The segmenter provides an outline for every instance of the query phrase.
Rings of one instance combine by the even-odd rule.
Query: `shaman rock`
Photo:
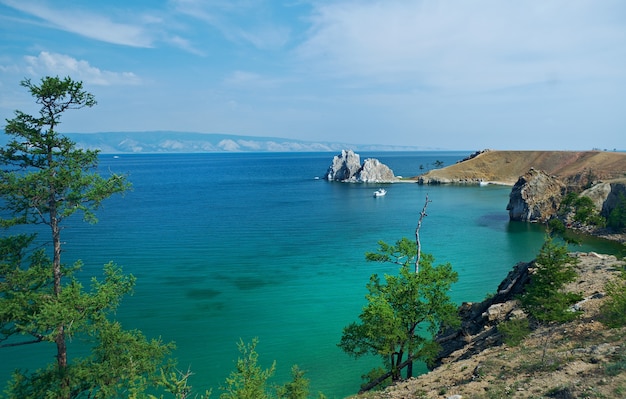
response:
[[[355,177],[357,182],[363,182],[380,183],[396,181],[397,179],[394,175],[393,171],[386,165],[382,163],[377,159],[370,158],[365,160],[361,169]]]
[[[361,168],[360,156],[351,150],[342,150],[341,154],[334,156],[331,166],[328,169],[325,178],[330,181],[349,181]]]
[[[533,222],[533,221],[544,222],[548,220],[557,213],[558,208],[565,191],[565,185],[555,177],[550,176],[544,172],[531,168],[527,173],[520,177],[512,189],[507,207],[509,214],[510,220]]]
[[[393,172],[388,166],[373,158],[366,159],[362,166],[360,162],[360,156],[351,150],[342,150],[341,154],[334,157],[332,163],[326,172],[325,179],[331,181],[349,182],[358,183],[388,183],[398,181]]]

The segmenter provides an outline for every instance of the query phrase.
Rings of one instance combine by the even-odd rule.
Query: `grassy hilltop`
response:
[[[590,151],[507,151],[489,150],[458,163],[441,169],[432,170],[427,173],[413,178],[427,183],[472,182],[477,182],[481,181],[512,185],[517,181],[518,177],[526,173],[531,167],[556,176],[565,182],[574,180],[581,177],[591,177],[595,180],[605,180],[626,177],[626,153],[622,152]]]

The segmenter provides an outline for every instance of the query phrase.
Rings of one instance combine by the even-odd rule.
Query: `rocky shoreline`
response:
[[[529,269],[533,263],[520,263],[514,267],[492,296],[479,303],[465,303],[459,308],[463,323],[460,329],[439,338],[443,348],[436,367],[428,373],[399,383],[380,392],[371,392],[353,398],[382,399],[457,399],[503,397],[528,398],[556,397],[563,398],[594,397],[623,397],[618,394],[626,385],[626,371],[615,375],[605,372],[611,365],[626,358],[626,328],[609,329],[597,321],[601,304],[606,300],[604,291],[607,282],[617,277],[626,263],[611,255],[592,253],[572,253],[577,260],[577,280],[567,286],[567,290],[582,293],[585,299],[574,306],[583,312],[581,317],[569,323],[539,328],[533,332],[517,347],[505,345],[497,326],[501,321],[524,316],[516,297],[529,279]],[[552,396],[557,391],[569,396]]]

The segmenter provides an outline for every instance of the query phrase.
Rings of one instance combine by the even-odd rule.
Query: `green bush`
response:
[[[604,227],[606,224],[606,220],[600,215],[591,198],[584,196],[579,196],[577,193],[569,192],[560,203],[558,214],[564,216],[570,213],[573,213],[573,220],[583,224]]]
[[[626,273],[622,273],[622,277],[611,281],[606,286],[606,290],[608,298],[601,307],[600,312],[601,316],[600,319],[602,323],[611,328],[618,328],[626,325]]]
[[[504,343],[512,347],[518,346],[531,331],[528,319],[524,318],[522,319],[511,319],[500,323],[497,327],[498,331],[502,334]]]
[[[580,314],[570,310],[571,305],[581,300],[583,295],[564,291],[562,287],[576,279],[577,274],[573,266],[577,260],[570,256],[565,245],[555,243],[552,237],[548,236],[541,249],[535,261],[535,271],[531,278],[531,282],[526,286],[525,293],[520,297],[523,309],[533,318],[540,323],[563,322],[571,321]]]
[[[608,217],[607,224],[610,227],[617,230],[622,230],[626,228],[626,196],[623,194],[619,194],[618,201],[614,209],[610,213]]]

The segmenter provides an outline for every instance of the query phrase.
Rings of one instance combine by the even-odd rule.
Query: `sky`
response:
[[[95,96],[98,103],[94,108],[68,111],[59,130],[69,133],[160,130],[279,137],[301,140],[412,146],[456,150],[501,149],[552,149],[557,150],[626,149],[626,0],[155,0],[0,0],[0,120],[12,118],[16,109],[35,115],[38,109],[29,93],[19,83],[26,78],[38,83],[44,76],[70,76]]]

